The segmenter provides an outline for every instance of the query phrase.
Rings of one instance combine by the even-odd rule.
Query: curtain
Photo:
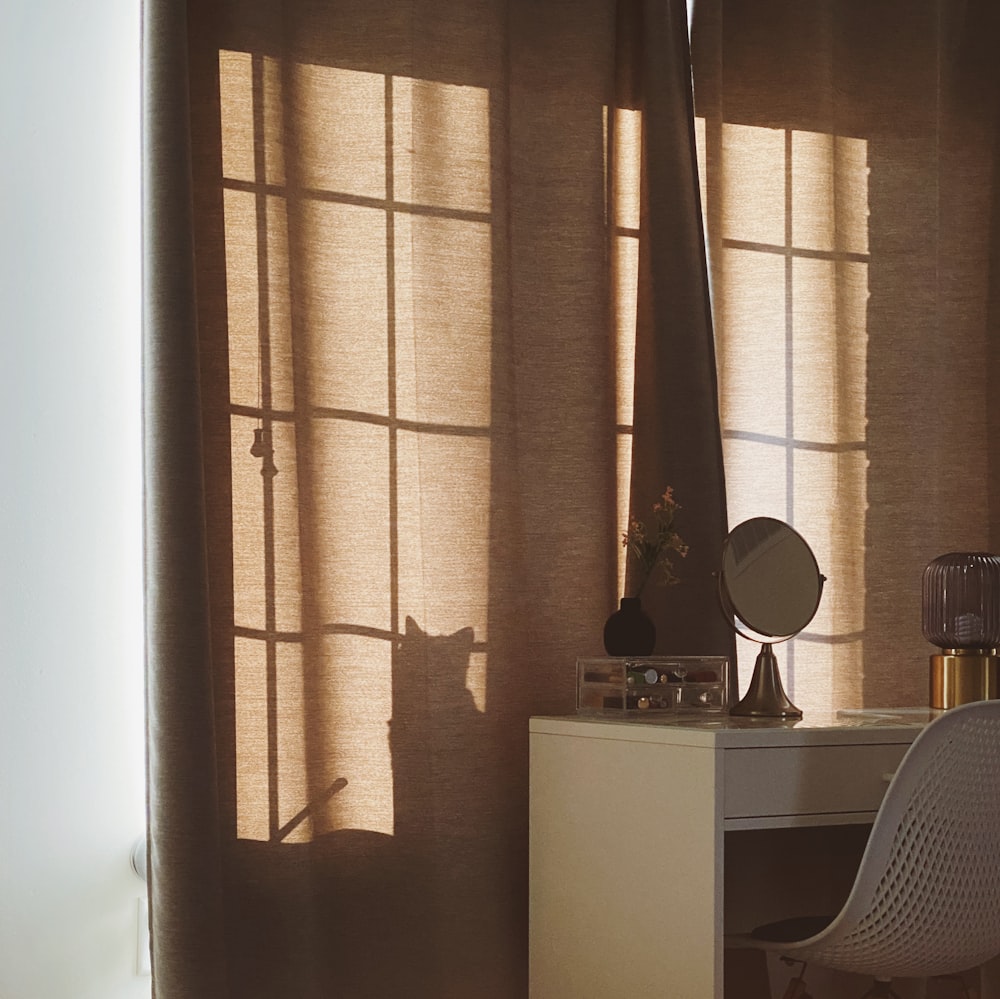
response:
[[[807,716],[840,707],[927,705],[929,646],[921,635],[921,577],[927,562],[948,551],[996,551],[1000,542],[1000,440],[994,387],[1000,364],[1000,331],[997,326],[997,136],[996,11],[989,3],[756,0],[697,0],[692,37],[696,103],[716,331],[728,501],[732,521],[765,514],[793,523],[812,545],[827,581],[817,617],[801,638],[777,650],[789,693]]]
[[[685,6],[674,2],[439,0],[320,4],[299,0],[148,0],[144,7],[144,369],[150,896],[154,993],[159,997],[524,996],[526,989],[528,716],[574,710],[577,656],[601,654],[601,629],[626,584],[622,527],[672,485],[682,506],[677,526],[690,546],[678,586],[656,593],[659,651],[727,654],[733,646],[711,584],[726,523],[711,322],[695,167]]]

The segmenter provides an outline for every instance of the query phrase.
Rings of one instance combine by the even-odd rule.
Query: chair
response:
[[[915,739],[894,775],[876,817],[850,893],[839,914],[832,918],[794,918],[756,928],[743,942],[778,953],[788,962],[811,962],[835,970],[871,975],[876,981],[865,997],[896,996],[890,985],[893,978],[952,976],[977,966],[1000,953],[1000,700],[967,703],[938,716]]]

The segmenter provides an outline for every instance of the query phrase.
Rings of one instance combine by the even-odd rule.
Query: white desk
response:
[[[641,722],[589,717],[537,717],[530,720],[530,999],[724,999],[723,934],[746,931],[759,923],[797,913],[790,907],[835,912],[850,885],[870,825],[891,776],[910,743],[935,713],[915,709],[788,722],[765,722],[719,716]]]

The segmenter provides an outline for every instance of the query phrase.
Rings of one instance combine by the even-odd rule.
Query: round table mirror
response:
[[[724,542],[719,582],[720,599],[725,613],[738,634],[763,645],[747,693],[731,710],[731,714],[755,717],[801,718],[802,713],[788,698],[783,689],[772,645],[792,638],[808,625],[818,609],[825,578],[820,572],[813,552],[802,536],[786,523],[772,518],[760,517],[745,521],[733,529]]]

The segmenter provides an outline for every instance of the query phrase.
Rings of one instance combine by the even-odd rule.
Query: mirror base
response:
[[[803,712],[794,705],[786,695],[782,685],[776,659],[770,644],[765,643],[758,655],[750,685],[744,697],[730,711],[730,715],[755,718],[784,718],[797,719],[803,717]]]

